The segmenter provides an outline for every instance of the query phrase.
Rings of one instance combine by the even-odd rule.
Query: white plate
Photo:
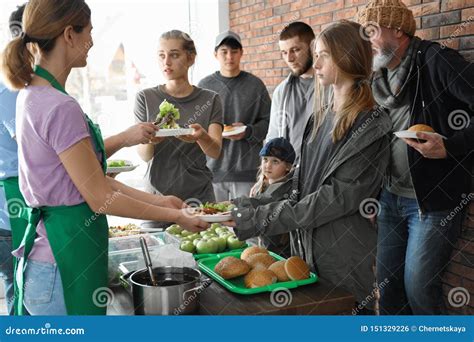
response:
[[[177,129],[160,129],[160,130],[156,132],[156,137],[169,137],[176,136],[189,135],[194,133],[194,129],[192,128],[179,128]]]
[[[224,131],[222,134],[223,137],[227,137],[240,134],[241,133],[245,132],[246,128],[246,126],[237,126],[232,130],[228,131]]]
[[[138,165],[133,165],[132,161],[124,160],[125,161],[127,165],[126,166],[116,167],[107,167],[107,173],[114,173],[127,172],[132,171],[138,167]],[[113,160],[108,160],[111,161],[115,161]]]
[[[399,138],[418,139],[419,139],[416,134],[418,132],[413,131],[406,130],[402,131],[394,132],[395,135]],[[427,132],[422,132],[429,135],[438,135],[442,137],[443,139],[447,139],[447,138],[437,133]]]
[[[197,215],[195,216],[206,222],[211,223],[215,223],[228,221],[232,220],[232,216],[229,212],[229,214],[225,214],[219,215],[220,214],[210,215]]]

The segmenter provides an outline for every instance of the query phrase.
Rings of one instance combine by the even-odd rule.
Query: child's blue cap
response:
[[[292,164],[294,163],[296,156],[295,151],[291,143],[286,139],[282,137],[278,137],[280,138],[275,138],[268,141],[260,151],[259,154],[261,157],[268,156],[274,157],[289,163]]]

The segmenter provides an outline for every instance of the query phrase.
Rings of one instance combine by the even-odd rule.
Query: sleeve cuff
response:
[[[257,229],[253,221],[254,208],[243,208],[235,207],[232,211],[232,217],[236,223],[236,227],[234,227],[234,231],[236,235],[239,238],[240,242],[258,235]]]
[[[251,125],[247,125],[246,128],[245,134],[244,138],[247,139],[251,138],[253,134],[253,127]]]

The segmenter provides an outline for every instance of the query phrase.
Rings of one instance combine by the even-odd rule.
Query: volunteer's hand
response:
[[[129,146],[127,147],[134,146],[140,144],[148,143],[151,139],[155,137],[155,133],[159,128],[151,122],[145,122],[143,123],[139,123],[134,125],[130,127],[122,133],[123,137],[124,145]]]
[[[245,135],[246,135],[246,131],[245,131],[241,133],[240,134],[223,137],[230,140],[236,141],[244,139]],[[237,123],[233,123],[232,126],[235,127],[244,126],[244,124],[240,122],[235,122]]]
[[[193,232],[199,232],[205,230],[209,228],[210,224],[202,220],[197,217],[190,214],[190,210],[185,208],[180,210],[180,215],[179,217],[176,221],[177,224],[186,229]]]
[[[418,139],[426,140],[426,142],[419,142],[414,139],[403,139],[407,144],[415,149],[424,157],[430,159],[443,159],[447,157],[447,153],[446,149],[444,145],[443,139],[440,135],[436,134],[428,134],[421,132],[416,132]]]
[[[160,206],[162,206],[175,209],[180,209],[185,207],[185,205],[183,201],[179,198],[175,196],[159,196],[162,198],[162,202]]]

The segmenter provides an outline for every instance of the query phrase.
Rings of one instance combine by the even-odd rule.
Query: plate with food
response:
[[[206,222],[212,223],[223,222],[227,221],[232,220],[231,211],[234,207],[234,205],[229,203],[210,203],[208,202],[196,208],[191,208],[193,214],[201,219]]]
[[[127,172],[135,170],[138,166],[139,165],[133,165],[132,161],[126,160],[107,160],[107,173],[114,173]]]
[[[427,125],[421,124],[417,124],[413,126],[412,126],[407,130],[399,131],[393,133],[399,138],[413,139],[420,140],[424,140],[417,137],[417,132],[424,133],[430,135],[436,135],[440,136],[444,139],[448,139],[447,138],[435,132],[433,128]]]
[[[159,105],[159,111],[156,117],[154,124],[159,127],[159,131],[156,132],[156,137],[167,137],[187,135],[193,134],[194,129],[190,128],[186,128],[180,127],[176,121],[180,119],[180,114],[178,109],[172,104],[165,100]]]
[[[226,125],[225,127],[224,125],[224,130],[222,135],[223,137],[227,137],[240,134],[244,132],[245,132],[247,126],[236,126]]]
[[[109,229],[109,238],[112,238],[121,237],[134,235],[142,233],[141,228],[136,225],[132,223],[129,224],[116,226],[110,226]]]

